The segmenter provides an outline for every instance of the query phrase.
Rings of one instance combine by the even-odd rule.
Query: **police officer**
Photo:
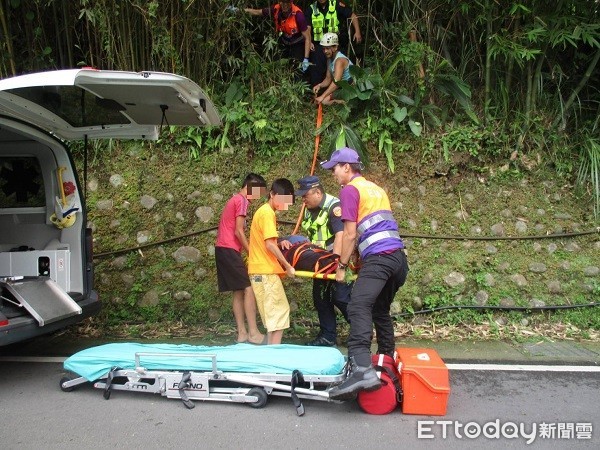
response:
[[[390,314],[390,307],[398,290],[405,282],[408,272],[408,267],[403,242],[399,235],[398,226],[392,213],[388,196],[382,188],[364,178],[361,173],[362,165],[356,150],[345,147],[334,152],[329,160],[320,164],[323,168],[331,171],[336,182],[342,187],[340,194],[344,227],[336,280],[342,280],[351,255],[357,245],[362,264],[353,289],[348,310],[350,321],[350,334],[348,340],[349,374],[343,382],[329,391],[330,398],[336,400],[353,398],[359,390],[375,390],[382,386],[371,362],[371,343],[374,324],[378,346],[378,353],[392,356],[395,348],[393,321]]]
[[[301,197],[306,207],[301,227],[312,243],[339,255],[341,250],[341,241],[343,229],[341,218],[342,214],[339,199],[326,193],[318,177],[314,176],[306,176],[298,181],[299,187],[294,194]],[[348,321],[347,308],[352,287],[344,282],[338,282],[319,279],[314,279],[312,292],[314,305],[319,317],[320,331],[316,338],[306,344],[312,346],[335,346],[337,333],[336,324],[336,313],[334,307],[338,308]]]
[[[314,86],[325,78],[326,72],[327,59],[321,47],[320,43],[321,39],[325,33],[335,33],[339,35],[340,41],[340,49],[343,53],[348,54],[348,41],[347,22],[350,21],[354,30],[353,39],[356,43],[362,42],[362,37],[358,18],[352,9],[339,0],[315,0],[305,11],[307,23],[311,30],[311,35],[312,39],[310,57],[311,66],[309,71],[311,86]]]

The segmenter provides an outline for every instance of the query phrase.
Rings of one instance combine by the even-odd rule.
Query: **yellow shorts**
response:
[[[256,300],[257,306],[262,322],[268,332],[286,329],[290,327],[289,316],[290,310],[288,301],[280,277],[274,274],[269,274],[263,275],[251,274],[250,280]]]

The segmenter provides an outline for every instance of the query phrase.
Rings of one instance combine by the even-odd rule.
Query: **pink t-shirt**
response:
[[[246,217],[249,201],[242,195],[238,193],[231,197],[224,207],[220,220],[217,233],[216,246],[221,247],[231,248],[241,253],[243,246],[235,234],[236,224],[236,217],[241,216]]]

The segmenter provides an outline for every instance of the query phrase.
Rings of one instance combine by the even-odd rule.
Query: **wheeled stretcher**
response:
[[[336,348],[289,345],[258,346],[250,344],[239,344],[221,347],[163,344],[114,343],[90,348],[76,353],[64,362],[64,368],[75,375],[63,377],[60,382],[61,389],[67,392],[84,383],[92,382],[96,388],[103,389],[105,399],[109,399],[112,391],[120,390],[160,394],[169,398],[181,399],[187,408],[194,408],[193,400],[203,400],[246,403],[255,408],[260,408],[266,405],[269,395],[291,397],[299,415],[304,415],[304,407],[300,398],[330,401],[328,388],[344,380],[345,357]]]

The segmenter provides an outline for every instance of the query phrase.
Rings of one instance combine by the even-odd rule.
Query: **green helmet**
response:
[[[337,34],[333,33],[325,33],[322,37],[320,41],[320,46],[325,47],[335,46],[339,45],[339,42]]]

